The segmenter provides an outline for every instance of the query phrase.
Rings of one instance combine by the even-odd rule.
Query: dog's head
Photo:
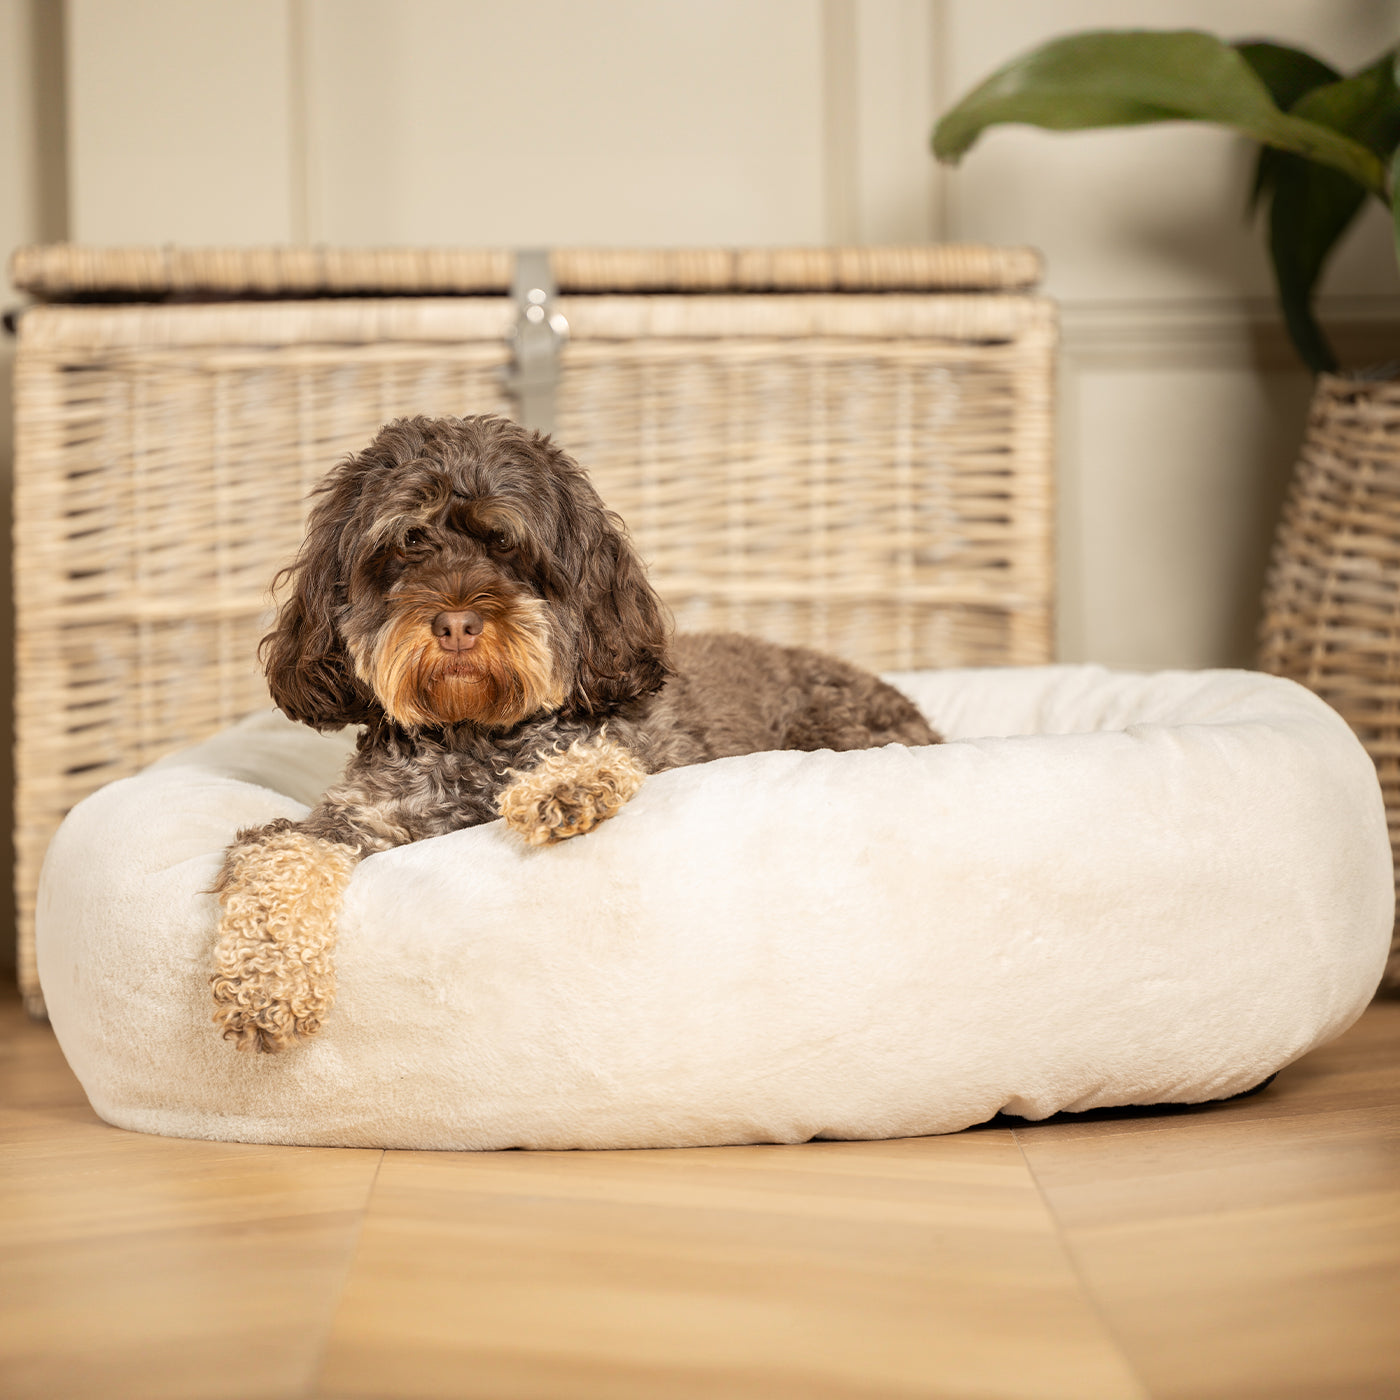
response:
[[[387,424],[365,450],[342,461],[320,486],[301,553],[283,576],[292,586],[262,650],[273,699],[291,717],[324,730],[369,721],[381,712],[404,727],[433,727],[468,721],[489,728],[507,728],[541,711],[594,717],[659,688],[667,677],[665,614],[617,520],[604,507],[580,467],[546,438],[499,417],[415,418]]]

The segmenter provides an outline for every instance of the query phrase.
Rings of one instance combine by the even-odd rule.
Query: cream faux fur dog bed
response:
[[[38,900],[39,966],[53,1025],[97,1113],[119,1127],[186,1137],[407,1148],[638,1147],[892,1137],[954,1131],[1003,1111],[1032,1118],[1098,1106],[1208,1100],[1242,1091],[1347,1027],[1369,1000],[1385,961],[1394,902],[1384,813],[1371,761],[1337,714],[1293,683],[1245,672],[1113,674],[1091,666],[910,674],[894,678],[953,742],[932,749],[757,754],[661,774],[597,833],[554,847],[527,850],[496,823],[371,856],[354,873],[341,918],[336,1009],[318,1038],[280,1056],[238,1054],[215,1030],[207,977],[217,909],[208,889],[236,827],[302,813],[337,773],[349,746],[266,713],[94,795],[73,811],[51,845]]]

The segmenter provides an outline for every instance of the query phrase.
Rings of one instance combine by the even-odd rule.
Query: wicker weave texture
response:
[[[515,256],[504,249],[277,247],[187,248],[114,248],[61,244],[19,248],[11,257],[11,284],[43,299],[272,296],[286,299],[316,295],[418,295],[505,292],[510,289]],[[587,248],[550,250],[550,265],[557,287],[563,292],[712,291],[1002,291],[1034,289],[1042,277],[1042,256],[1034,249],[942,244],[868,247],[632,249]]]
[[[782,641],[828,647],[874,667],[1042,662],[1051,655],[1051,389],[1054,325],[1048,303],[1025,296],[565,297],[573,335],[563,354],[557,434],[625,520],[681,627],[746,629]],[[33,308],[23,319],[17,364],[16,575],[18,673],[16,838],[22,986],[36,998],[31,926],[38,866],[57,821],[85,794],[268,703],[254,650],[270,618],[269,581],[298,548],[308,492],[339,456],[364,444],[383,421],[407,413],[511,412],[504,386],[513,309],[504,297],[226,305]]]
[[[1322,375],[1315,389],[1307,431],[1274,549],[1265,597],[1260,644],[1260,668],[1300,681],[1329,702],[1352,725],[1376,764],[1384,797],[1393,853],[1400,873],[1400,381],[1375,382]],[[1393,939],[1390,981],[1400,972],[1400,934]]]

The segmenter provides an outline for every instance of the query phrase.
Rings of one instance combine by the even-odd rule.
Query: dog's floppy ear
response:
[[[615,518],[598,504],[593,507],[596,528],[582,532],[574,605],[580,611],[574,680],[564,706],[566,713],[592,716],[660,689],[672,671],[668,663],[668,621],[664,607],[649,584],[643,566]]]
[[[373,710],[353,674],[346,650],[334,626],[339,586],[338,542],[343,518],[341,480],[331,478],[325,498],[312,510],[305,542],[295,562],[278,574],[275,586],[290,578],[292,590],[280,606],[275,629],[262,639],[259,649],[272,698],[288,717],[325,731],[362,723],[373,717]]]

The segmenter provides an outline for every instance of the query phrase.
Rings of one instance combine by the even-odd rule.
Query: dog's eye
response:
[[[406,549],[413,550],[423,547],[427,542],[427,533],[424,529],[415,528],[407,531],[402,538],[402,544]]]
[[[488,536],[487,543],[488,549],[494,554],[505,555],[514,552],[515,545],[503,532],[495,531]]]

